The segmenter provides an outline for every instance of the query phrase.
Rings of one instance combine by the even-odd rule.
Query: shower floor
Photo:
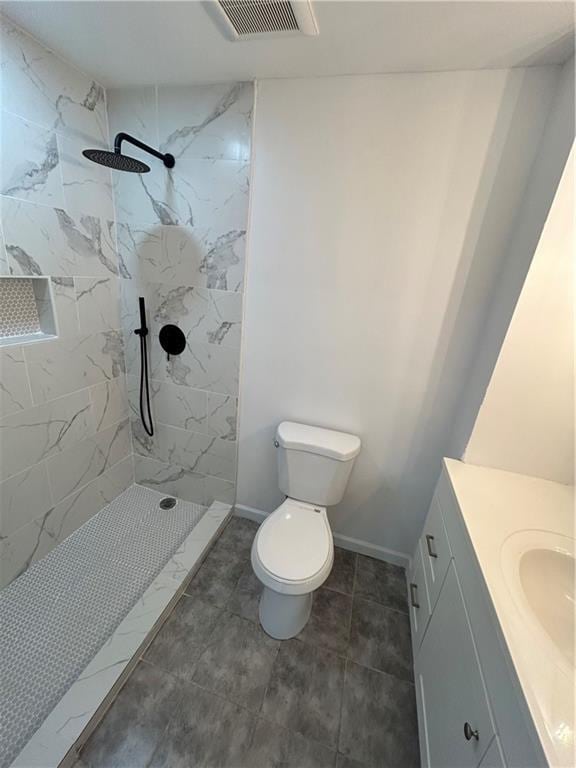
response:
[[[0,767],[9,766],[150,586],[205,514],[207,508],[180,500],[173,509],[164,510],[159,507],[161,494],[134,484],[0,593],[0,679],[2,683],[0,702]]]

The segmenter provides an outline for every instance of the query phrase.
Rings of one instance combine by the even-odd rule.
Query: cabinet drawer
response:
[[[418,701],[422,765],[428,768],[477,768],[495,733],[481,672],[453,561],[449,566],[436,606],[431,618],[415,664],[415,678]]]
[[[421,543],[425,574],[431,607],[433,611],[452,556],[440,506],[435,494],[426,519],[421,538]]]
[[[414,655],[416,655],[423,638],[431,613],[431,608],[424,573],[424,564],[420,543],[415,552],[413,564],[411,572],[409,576],[409,607]]]

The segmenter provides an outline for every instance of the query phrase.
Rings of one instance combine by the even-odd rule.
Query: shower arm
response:
[[[122,154],[121,147],[122,142],[125,141],[131,144],[163,161],[166,167],[171,168],[175,165],[175,157],[169,153],[163,154],[135,138],[124,132],[121,132],[116,135],[114,142],[114,152],[117,154]]]

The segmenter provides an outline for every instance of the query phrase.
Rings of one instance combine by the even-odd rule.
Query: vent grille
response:
[[[278,32],[298,32],[300,28],[291,3],[285,0],[219,0],[219,4],[238,35],[248,35]]]

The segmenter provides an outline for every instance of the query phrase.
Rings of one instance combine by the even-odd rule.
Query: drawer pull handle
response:
[[[437,558],[438,556],[437,552],[433,549],[432,544],[434,540],[434,536],[430,535],[426,535],[426,539],[428,552],[429,556],[433,558]]]
[[[465,722],[464,727],[464,735],[467,741],[474,739],[477,741],[479,740],[479,734],[478,730],[474,730],[468,722]]]
[[[417,590],[418,588],[416,583],[410,583],[410,589],[411,605],[415,608],[419,608],[420,606],[417,600]]]

